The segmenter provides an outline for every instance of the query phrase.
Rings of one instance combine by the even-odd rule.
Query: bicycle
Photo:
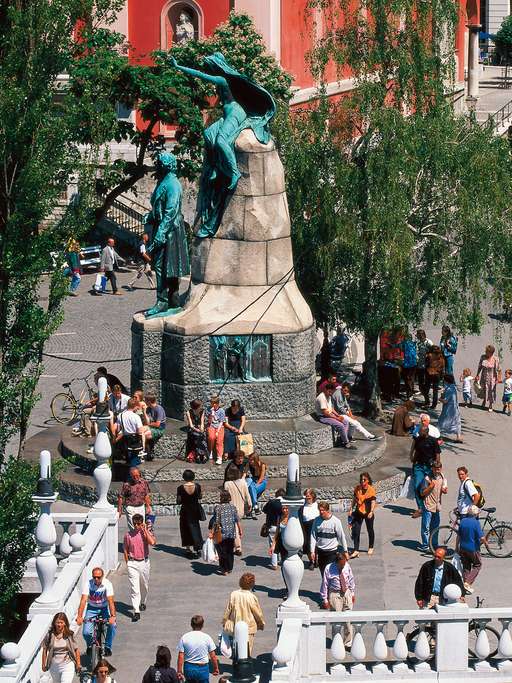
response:
[[[512,554],[512,524],[502,521],[497,520],[492,514],[496,511],[496,507],[486,507],[481,510],[487,514],[481,524],[485,537],[485,542],[484,546],[492,557],[501,558],[510,557]],[[457,551],[459,534],[458,530],[460,515],[457,510],[450,511],[450,523],[447,525],[442,525],[431,531],[429,538],[429,547],[433,555],[437,546],[441,546],[447,548],[446,556],[449,560]],[[437,537],[437,544],[433,543]],[[490,528],[486,533],[486,527]]]
[[[489,641],[490,649],[489,657],[493,657],[497,654],[500,636],[499,632],[487,623],[482,626],[478,621],[473,619],[469,622],[468,629],[468,649],[470,657],[477,658],[476,649],[476,641],[480,632],[485,629]],[[431,652],[429,659],[433,658],[435,654],[435,643],[436,627],[432,624],[428,624],[423,626]],[[406,636],[406,641],[410,652],[414,653],[417,639],[422,629],[421,627],[417,627]],[[476,609],[480,608],[483,604],[484,598],[477,597]]]
[[[93,623],[92,643],[91,648],[90,670],[93,671],[98,661],[104,658],[105,654],[105,650],[104,643],[109,622],[110,619],[99,616],[95,616],[83,620]]]
[[[52,399],[50,406],[52,415],[55,420],[62,424],[68,424],[74,421],[87,402],[91,400],[94,396],[94,391],[88,381],[91,373],[85,377],[81,378],[76,378],[62,385],[68,392],[58,392]],[[85,385],[77,398],[73,392],[71,386],[74,381],[83,381]]]

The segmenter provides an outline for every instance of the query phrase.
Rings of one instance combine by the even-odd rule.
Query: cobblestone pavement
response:
[[[134,291],[127,291],[126,286],[134,276],[135,271],[131,271],[117,273],[118,285],[123,296],[114,297],[111,293],[110,284],[107,285],[108,293],[100,297],[92,295],[90,291],[96,277],[94,273],[88,273],[83,276],[77,297],[69,297],[65,303],[65,319],[59,329],[48,342],[45,348],[46,353],[62,356],[66,360],[45,357],[45,368],[39,384],[42,399],[36,406],[32,414],[30,436],[43,428],[51,426],[50,403],[52,396],[62,389],[62,383],[76,377],[83,377],[100,365],[104,365],[129,386],[130,372],[130,360],[116,360],[130,358],[131,348],[131,322],[133,314],[151,306],[155,297],[155,292],[150,290],[145,276],[136,282]],[[77,381],[72,388],[79,393],[82,387]],[[86,362],[93,359],[93,363]]]

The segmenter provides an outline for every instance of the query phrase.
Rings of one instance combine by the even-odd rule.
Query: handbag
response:
[[[486,398],[485,397],[485,389],[479,382],[475,380],[473,385],[476,397],[480,399]]]
[[[268,526],[266,522],[264,522],[261,527],[260,532],[260,536],[263,538],[267,538],[269,535],[269,530]]]
[[[225,628],[224,628],[220,635],[219,644],[219,650],[221,655],[228,658],[232,658],[232,640],[231,635],[227,632]]]
[[[244,452],[244,454],[248,456],[254,453],[254,445],[253,438],[252,434],[248,433],[249,434],[243,434],[237,435],[236,439],[237,445],[237,450]]]
[[[220,545],[223,539],[222,531],[222,527],[220,523],[215,523],[213,527],[213,541],[216,545]]]

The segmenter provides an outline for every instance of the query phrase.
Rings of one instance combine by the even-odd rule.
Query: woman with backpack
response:
[[[145,673],[142,680],[142,683],[179,683],[179,678],[175,669],[170,666],[171,662],[171,653],[168,647],[163,645],[159,645],[156,652],[155,664],[150,666]]]

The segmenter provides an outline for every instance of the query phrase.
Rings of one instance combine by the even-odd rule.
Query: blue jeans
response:
[[[185,678],[187,683],[209,683],[209,664],[196,664],[185,662],[184,665],[184,672]]]
[[[70,267],[66,267],[63,272],[67,277],[71,276],[70,289],[71,292],[75,292],[78,288],[80,284],[81,280],[80,273],[77,272],[73,273]]]
[[[429,465],[414,464],[413,471],[414,487],[416,502],[418,506],[418,509],[422,510],[424,509],[423,500],[420,495],[419,489],[423,480],[427,475],[432,477],[432,471]]]
[[[453,374],[454,366],[454,356],[455,355],[451,354],[449,355],[445,355],[445,373],[448,374]]]
[[[94,623],[88,620],[97,616],[101,616],[105,619],[110,618],[110,613],[108,607],[100,608],[95,608],[87,607],[84,619],[83,630],[83,636],[88,648],[92,645]],[[116,631],[116,624],[108,624],[104,646],[111,650]]]
[[[430,512],[423,507],[421,521],[421,541],[423,546],[429,546],[429,537],[432,530],[440,526],[440,512]],[[438,533],[433,538],[433,545],[435,549],[438,544]]]
[[[253,507],[257,505],[258,499],[266,488],[268,481],[266,478],[260,483],[256,483],[253,479],[248,480],[248,484],[249,494],[250,495]]]

